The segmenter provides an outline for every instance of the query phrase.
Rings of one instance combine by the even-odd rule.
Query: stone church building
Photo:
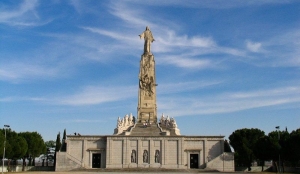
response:
[[[139,84],[137,118],[130,114],[118,119],[113,135],[101,135],[97,136],[85,135],[69,135],[65,141],[66,150],[57,152],[56,157],[56,171],[66,171],[81,168],[85,168],[89,169],[96,168],[155,168],[178,169],[203,168],[213,169],[221,171],[234,171],[234,157],[233,153],[224,153],[224,136],[193,136],[181,135],[177,124],[174,118],[162,114],[158,119],[156,100],[156,85],[155,64],[154,55],[149,51],[154,38],[148,26],[146,29],[139,37],[145,40],[144,47],[144,51],[140,61]]]

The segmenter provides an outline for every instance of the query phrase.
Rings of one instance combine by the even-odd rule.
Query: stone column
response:
[[[110,166],[111,162],[111,156],[112,154],[110,146],[112,144],[110,143],[111,139],[109,138],[107,138],[106,147],[106,166]]]
[[[85,167],[85,159],[86,145],[86,141],[88,140],[84,139],[83,140],[82,144],[83,142],[82,153],[81,166],[84,167]]]
[[[141,165],[143,162],[143,155],[142,142],[139,138],[137,141],[138,145],[137,143],[137,153],[136,151],[137,155],[137,161],[138,167],[141,167]]]
[[[208,148],[207,150],[208,146],[207,144],[208,142],[206,137],[203,141],[203,153],[202,151],[203,155],[203,161],[202,159],[203,163],[200,165],[207,163],[208,161],[207,156],[208,158]]]
[[[167,159],[167,154],[166,156],[168,149],[167,151],[167,146],[168,142],[167,144],[167,139],[163,139],[162,142],[162,149],[161,154],[162,152],[161,157],[162,155],[162,161],[161,162],[163,166],[166,164],[166,159],[167,161],[166,157]]]
[[[148,160],[149,158],[149,163],[150,165],[155,163],[154,159],[155,161],[155,150],[154,143],[153,139],[150,139],[149,142],[149,155]]]
[[[123,167],[129,163],[127,163],[128,159],[127,161],[128,156],[127,153],[128,153],[127,148],[127,140],[128,142],[127,138],[126,138],[121,141],[123,142],[122,145],[123,143],[122,150],[122,155],[123,153],[122,157],[123,155],[122,164],[122,168],[125,168]]]
[[[182,160],[183,155],[183,150],[182,146],[183,142],[182,140],[184,139],[180,138],[178,141],[178,164],[180,169],[183,163],[183,160],[182,162],[183,159]]]

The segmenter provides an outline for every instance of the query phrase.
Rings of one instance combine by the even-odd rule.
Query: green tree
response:
[[[0,132],[0,154],[1,158],[3,155],[4,143],[5,139],[4,130],[1,129]]]
[[[260,163],[260,164],[262,167],[262,172],[264,169],[264,163],[265,161],[273,159],[273,155],[275,150],[276,152],[276,147],[275,147],[273,142],[270,140],[269,136],[261,136],[256,142],[254,146],[253,152],[256,158]]]
[[[56,144],[54,158],[54,165],[56,165],[56,153],[60,150],[61,146],[60,131],[57,135]]]
[[[229,136],[230,144],[234,149],[235,153],[236,165],[242,166],[246,166],[248,167],[248,171],[251,171],[251,164],[255,158],[254,154],[252,149],[253,149],[256,142],[259,138],[265,135],[264,132],[258,129],[249,129],[245,128],[243,129],[239,129],[234,132]]]
[[[16,160],[22,158],[26,153],[28,149],[28,145],[26,141],[22,136],[18,136],[18,134],[14,131],[10,130],[12,129],[7,129],[6,131],[7,135],[6,148],[6,152],[5,157],[9,159],[8,162],[8,170],[10,170],[10,164],[11,160]]]
[[[300,161],[300,132],[300,128],[296,130],[295,130],[290,133],[290,138],[287,143],[287,152],[288,150],[287,154],[289,155],[288,160],[293,164],[291,165],[296,166]]]
[[[224,143],[224,152],[232,152],[229,144],[227,140],[225,140]]]
[[[66,129],[64,129],[63,138],[63,140],[66,140]]]
[[[60,150],[61,146],[60,132],[57,134],[56,145],[55,151],[58,152]]]
[[[46,149],[46,147],[44,141],[42,137],[39,133],[35,132],[22,132],[18,134],[23,137],[26,141],[28,145],[28,149],[26,153],[23,158],[23,167],[24,169],[25,159],[28,158],[29,158],[29,164],[27,165],[31,165],[31,160],[31,159],[35,159],[35,157],[39,156],[40,154],[45,153]],[[32,165],[34,165],[34,160],[33,160],[33,164]]]
[[[64,129],[63,138],[62,140],[61,151],[64,152],[66,151],[66,129]]]
[[[48,141],[46,141],[45,144],[46,148],[55,148],[56,146],[56,142],[52,140]]]
[[[289,152],[288,143],[290,138],[290,134],[289,134],[286,129],[285,131],[273,131],[268,134],[268,135],[273,147],[276,147],[274,148],[273,149],[272,159],[275,163],[278,171],[279,167],[279,166],[281,163],[281,168],[282,168],[284,172],[284,168],[283,163],[287,161],[288,161],[290,154],[289,156]],[[280,156],[280,162],[281,160],[280,164],[279,163],[279,154]]]

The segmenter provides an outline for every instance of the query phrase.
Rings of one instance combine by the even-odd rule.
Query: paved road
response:
[[[184,173],[192,174],[195,173],[214,174],[223,174],[221,173],[227,174],[231,173],[236,174],[255,173],[264,174],[270,174],[270,172],[210,172],[195,170],[188,170],[184,171],[175,171],[177,172],[171,171],[167,171],[161,172],[155,171],[157,172],[151,171],[130,171],[132,172],[125,171],[127,172],[119,171],[75,171],[57,172],[38,172],[40,171],[32,172],[28,172],[30,171],[24,172],[13,172],[15,173],[38,174],[72,174],[70,173],[79,174],[97,174],[101,173],[116,174],[122,173],[123,174],[162,174],[169,174],[173,173],[177,174]]]
[[[122,173],[123,174],[158,174],[162,174],[181,173],[186,173],[190,174],[197,173],[214,174],[221,174],[224,172],[200,172],[196,171],[176,172],[154,172],[148,171],[150,172],[144,171],[138,172],[134,171],[136,172],[101,172],[83,171],[70,171],[66,172],[14,172],[14,174],[18,173],[35,174],[72,174],[70,173],[79,174],[97,174],[101,173],[116,174]],[[228,173],[239,174],[251,173],[268,174],[273,174],[270,172],[226,172],[223,174],[230,174]],[[285,173],[288,174],[290,173]]]

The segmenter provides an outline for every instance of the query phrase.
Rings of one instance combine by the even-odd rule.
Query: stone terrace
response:
[[[144,123],[137,123],[135,127],[132,131],[130,135],[135,136],[160,136],[161,131],[160,130],[157,126],[156,124],[152,124],[150,127],[149,124],[146,128],[143,124]]]

